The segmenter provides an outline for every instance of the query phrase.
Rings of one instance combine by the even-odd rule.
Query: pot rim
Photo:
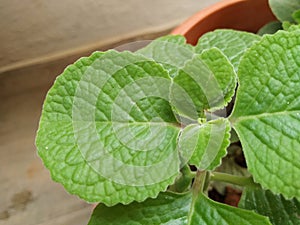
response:
[[[178,34],[182,35],[186,37],[188,43],[195,45],[197,42],[199,37],[208,32],[217,29],[231,29],[244,31],[256,33],[260,28],[269,22],[277,20],[270,8],[267,0],[223,0],[205,8],[199,11],[193,15],[173,30],[170,34]]]
[[[170,34],[180,34],[184,35],[187,33],[200,22],[205,19],[210,15],[217,12],[226,7],[230,7],[231,5],[235,5],[236,3],[250,1],[252,0],[223,0],[205,8],[199,11],[190,17],[170,32],[172,33]]]

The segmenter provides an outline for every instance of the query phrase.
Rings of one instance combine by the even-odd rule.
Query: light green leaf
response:
[[[289,200],[284,199],[283,195],[276,195],[271,192],[267,190],[264,190],[260,188],[246,187],[244,190],[243,194],[239,203],[239,207],[244,209],[253,210],[257,213],[269,217],[269,218],[273,225],[300,225],[300,202],[295,199]]]
[[[282,30],[282,23],[278,21],[273,21],[269,23],[268,23],[258,30],[257,34],[262,36],[266,34],[273,34],[277,32],[278,30]]]
[[[300,25],[296,25],[292,24],[287,28],[287,31],[292,32],[298,32],[299,35],[300,31]]]
[[[119,204],[113,207],[107,207],[103,204],[99,204],[94,211],[89,222],[89,225],[130,225],[182,225],[187,224],[187,217],[192,199],[190,193],[184,194],[177,194],[171,193],[165,192],[167,193],[162,193],[155,199],[148,199],[142,203],[138,203],[134,202],[126,206]]]
[[[298,0],[269,0],[269,4],[271,9],[276,17],[281,21],[288,21],[293,22],[293,18],[292,15],[295,11],[300,9],[300,1]]]
[[[128,206],[120,205],[121,204],[109,208],[104,205],[100,204],[95,209],[89,222],[89,225],[96,225],[100,224],[111,225],[196,225],[235,224],[237,220],[239,225],[270,225],[268,219],[251,211],[244,210],[214,202],[202,194],[200,194],[193,202],[191,193],[181,194],[165,193],[161,193],[157,199],[148,199],[144,202],[140,203],[132,203]]]
[[[158,64],[140,55],[127,52],[109,51],[105,53],[94,53],[91,57],[81,59],[66,69],[63,74],[59,76],[47,95],[44,105],[36,141],[38,152],[45,165],[50,171],[53,179],[63,184],[68,191],[90,202],[102,202],[109,206],[119,203],[127,204],[133,201],[143,201],[149,197],[156,197],[160,191],[164,191],[175,179],[179,172],[180,161],[176,146],[179,128],[169,103],[169,92],[171,81],[166,71]]]
[[[195,55],[193,59],[187,62],[184,67],[174,79],[174,82],[172,88],[172,102],[179,114],[188,116],[190,118],[196,120],[199,118],[204,117],[204,110],[214,111],[218,109],[222,109],[224,107],[230,102],[235,90],[236,82],[236,75],[231,64],[223,53],[216,48],[213,48],[202,52],[200,55]]]
[[[227,152],[226,150],[230,143],[230,125],[227,119],[221,118],[216,120],[210,121],[202,125],[196,124],[192,124],[184,128],[179,139],[178,147],[180,152],[188,153],[188,156],[185,155],[184,158],[189,158],[189,164],[195,165],[198,169],[205,170],[213,170],[221,164],[221,159],[225,156]]]
[[[280,31],[273,35],[267,35],[262,38],[262,41],[253,46],[244,56],[239,68],[239,85],[234,109],[230,119],[234,128],[237,132],[242,144],[246,159],[248,168],[256,182],[260,183],[263,187],[271,190],[275,193],[281,193],[288,198],[296,197],[300,200],[300,161],[299,161],[300,149],[300,58],[299,54],[300,50],[300,35],[296,32],[290,32]]]
[[[171,77],[175,77],[177,74],[179,69],[183,67],[186,61],[192,59],[194,54],[194,49],[191,45],[187,44],[184,36],[180,35],[168,35],[156,39],[149,44],[145,47],[137,51],[137,53],[141,54],[149,58],[151,58],[157,62],[162,64],[165,69],[167,69]]]
[[[226,55],[233,65],[236,71],[238,67],[240,60],[246,50],[250,47],[256,42],[260,40],[260,36],[250,33],[242,31],[231,30],[225,29],[218,29],[214,31],[206,33],[199,39],[197,44],[195,48],[196,53],[200,53],[204,50],[209,49],[215,47],[219,49]]]

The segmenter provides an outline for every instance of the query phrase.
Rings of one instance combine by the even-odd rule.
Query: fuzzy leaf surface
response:
[[[245,187],[243,194],[239,203],[239,207],[250,210],[254,210],[257,213],[269,217],[273,225],[300,225],[300,202],[295,199],[287,200],[281,195],[274,195],[271,191],[260,189],[262,188]]]
[[[156,197],[160,191],[166,190],[167,186],[173,183],[179,171],[179,161],[176,146],[179,129],[169,104],[168,93],[171,83],[167,72],[158,64],[140,55],[127,52],[109,51],[105,53],[94,53],[91,57],[81,59],[66,69],[63,74],[59,76],[47,95],[44,105],[36,141],[39,156],[43,159],[45,166],[50,170],[52,178],[56,181],[62,183],[68,192],[75,194],[89,202],[102,202],[109,206],[119,203],[127,204],[133,201],[143,201],[149,197]]]
[[[265,188],[269,189],[275,193],[281,193],[287,198],[295,197],[300,199],[300,163],[299,159],[300,151],[300,54],[300,35],[296,32],[290,32],[280,31],[271,36],[267,35],[262,38],[262,41],[253,46],[244,56],[239,68],[239,87],[237,93],[235,106],[232,114],[230,120],[241,141],[245,155],[249,171],[253,176],[255,181],[259,183]]]
[[[210,48],[215,47],[221,50],[228,58],[233,65],[236,71],[238,67],[240,60],[246,50],[250,47],[256,42],[260,40],[260,36],[248,32],[240,31],[225,29],[218,29],[207,33],[200,37],[197,44],[195,48],[195,53],[200,53],[205,50]]]

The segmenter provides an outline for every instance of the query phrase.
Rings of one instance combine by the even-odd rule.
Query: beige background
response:
[[[155,32],[168,29],[178,24],[194,13],[202,8],[220,0],[113,0],[0,0],[0,31],[1,29],[0,41],[1,45],[0,50],[0,72],[17,67],[21,67],[29,63],[33,64],[48,57],[60,57],[67,53],[70,54],[75,51],[79,51],[83,48],[93,48],[114,42],[141,34]]]
[[[35,137],[44,98],[55,79],[68,64],[72,63],[81,56],[88,55],[92,50],[103,49],[131,40],[152,38],[167,32],[172,28],[200,9],[219,0],[88,0],[0,0],[0,104],[0,225],[82,225],[86,224],[92,211],[92,206],[74,196],[67,193],[61,185],[52,181],[49,172],[43,165],[40,158],[36,155]]]

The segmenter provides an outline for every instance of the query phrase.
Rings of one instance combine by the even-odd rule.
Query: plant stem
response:
[[[207,171],[202,171],[198,170],[196,174],[196,175],[193,185],[193,194],[194,196],[198,196],[198,194],[204,190],[206,182],[207,175]]]
[[[191,187],[192,180],[195,176],[196,174],[191,171],[188,165],[185,165],[181,170],[181,176],[178,178],[177,179],[173,185],[169,186],[169,190],[171,191],[178,192],[180,193],[185,191]]]
[[[253,180],[252,177],[247,177],[239,176],[223,173],[217,172],[213,172],[211,175],[211,180],[220,181],[230,183],[235,185],[244,186],[249,186],[256,185]]]

